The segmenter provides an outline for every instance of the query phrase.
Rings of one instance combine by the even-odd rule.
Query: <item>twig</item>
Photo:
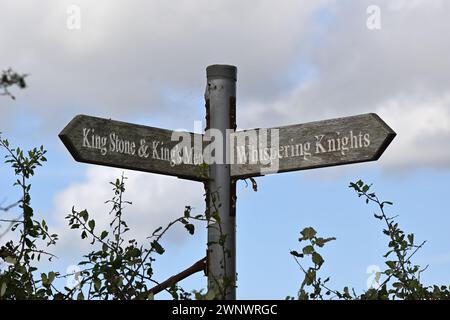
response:
[[[153,294],[154,295],[173,285],[195,273],[206,270],[206,257],[194,263],[191,267],[190,267],[183,271],[173,276],[156,286],[152,288],[148,291],[149,294]]]
[[[308,279],[308,280],[313,281],[315,280],[311,278],[303,267],[300,263],[296,257],[294,257],[294,259],[297,264]],[[319,283],[320,286],[328,291],[333,292],[331,293],[335,294],[338,298],[340,294],[336,291],[331,289],[322,283]]]
[[[8,212],[11,209],[15,207],[20,204],[21,200],[18,201],[12,204],[7,206],[8,207],[0,207],[0,211]]]
[[[5,235],[11,231],[11,228],[17,223],[23,223],[23,221],[19,220],[0,220],[2,222],[9,222],[9,224],[5,231],[0,235],[0,239],[2,239]]]

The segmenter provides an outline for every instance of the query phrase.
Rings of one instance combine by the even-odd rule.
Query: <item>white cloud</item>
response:
[[[2,34],[2,43],[7,50],[0,51],[0,62],[31,74],[29,88],[20,94],[20,102],[41,118],[39,130],[52,130],[53,137],[74,114],[83,113],[125,120],[163,116],[178,121],[175,126],[187,127],[204,108],[200,104],[205,80],[204,68],[210,63],[231,63],[238,66],[238,125],[243,128],[282,125],[369,112],[379,112],[399,134],[385,155],[394,166],[449,166],[449,155],[442,147],[448,137],[448,131],[441,126],[450,121],[447,102],[450,67],[450,44],[446,39],[445,30],[450,30],[450,3],[437,0],[381,0],[377,2],[381,9],[381,30],[371,31],[366,28],[367,8],[374,1],[284,1],[276,4],[267,0],[255,2],[231,1],[125,1],[53,1],[45,0],[37,7],[31,6],[31,1],[2,3],[1,29],[10,31]],[[80,32],[66,29],[67,5],[78,4],[82,11],[82,26]],[[7,127],[13,123],[8,117],[15,104],[4,99],[1,112],[0,125]],[[188,91],[190,99],[174,99],[173,96],[183,96]],[[419,144],[423,153],[416,153]]]
[[[33,75],[29,78],[30,88],[21,93],[21,102],[27,104],[44,118],[43,128],[68,113],[73,114],[88,112],[107,117],[119,118],[165,114],[179,115],[180,110],[189,116],[191,110],[183,110],[184,106],[172,105],[167,97],[167,92],[194,91],[199,98],[203,96],[206,66],[215,63],[225,63],[236,64],[240,69],[240,89],[249,94],[272,93],[264,89],[274,85],[295,58],[298,43],[304,35],[305,25],[313,13],[327,1],[323,0],[297,1],[293,0],[277,3],[275,11],[273,1],[264,0],[256,2],[233,1],[145,1],[141,0],[95,1],[82,0],[58,1],[42,0],[37,7],[32,0],[2,3],[2,17],[0,21],[0,29],[9,31],[2,34],[2,47],[8,49],[0,51],[0,62]],[[66,29],[67,7],[74,4],[81,7],[81,30]]]
[[[257,120],[265,125],[272,126],[276,123],[274,119],[278,116],[278,123],[299,123],[360,113],[375,112],[398,134],[379,161],[384,169],[408,169],[416,167],[427,167],[450,168],[450,150],[448,146],[450,139],[450,92],[439,96],[427,95],[400,95],[379,103],[370,109],[365,108],[362,110],[347,114],[329,110],[310,110],[301,106],[296,110],[304,116],[298,122],[289,114],[289,110],[293,110],[297,102],[302,99],[303,90],[296,90],[284,100],[273,102],[267,109],[267,113]],[[258,109],[262,109],[265,105],[255,104],[248,107],[250,113]]]
[[[380,106],[377,110],[380,116],[386,120],[397,132],[397,136],[388,152],[384,155],[383,160],[385,164],[389,164],[394,169],[407,169],[411,167],[426,166],[435,167],[450,168],[450,148],[447,147],[450,140],[450,93],[445,96],[431,97],[427,99],[418,100],[407,97],[402,97],[388,101]]]
[[[126,189],[124,200],[131,201],[133,205],[128,205],[124,211],[123,217],[130,227],[130,236],[140,241],[144,241],[159,225],[164,227],[171,221],[183,215],[185,206],[189,205],[195,208],[193,213],[204,213],[203,184],[160,175],[126,171],[124,175],[128,178],[125,183]],[[73,258],[73,251],[86,253],[89,249],[89,241],[81,240],[79,230],[69,230],[67,221],[64,217],[71,211],[73,205],[77,211],[87,209],[91,217],[96,219],[96,230],[110,230],[108,225],[112,218],[109,214],[112,205],[104,203],[113,196],[112,185],[108,183],[119,177],[123,171],[115,169],[96,166],[88,167],[85,181],[71,185],[55,195],[53,216],[55,225],[51,229],[60,236],[57,246],[56,252],[58,256],[63,256],[68,251]],[[183,228],[176,228],[165,236],[165,241],[182,245],[183,241],[188,241],[191,237]]]
[[[396,11],[403,10],[424,9],[424,10],[431,9],[437,9],[442,8],[444,0],[390,0],[387,4],[389,10]]]
[[[244,118],[251,127],[284,125],[371,112],[379,113],[398,135],[381,159],[382,166],[396,169],[423,166],[450,168],[450,153],[446,147],[450,139],[450,90],[448,86],[450,70],[450,43],[446,40],[442,30],[450,30],[450,22],[447,18],[450,11],[450,3],[438,1],[399,1],[394,7],[390,1],[377,1],[382,10],[382,30],[372,32],[365,27],[366,9],[372,1],[337,2],[328,8],[329,15],[316,30],[317,40],[308,46],[306,56],[314,68],[314,75],[302,81],[282,96],[272,100],[260,99],[256,96],[242,107]]]

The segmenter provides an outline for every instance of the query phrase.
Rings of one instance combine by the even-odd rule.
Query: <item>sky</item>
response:
[[[348,188],[349,182],[361,179],[372,184],[381,198],[395,202],[390,209],[406,232],[414,232],[417,240],[427,240],[427,244],[416,256],[416,263],[429,267],[422,277],[426,283],[449,284],[450,250],[448,187],[450,175],[450,44],[445,30],[450,30],[450,2],[442,0],[367,0],[253,1],[222,0],[208,1],[78,0],[64,1],[0,0],[0,67],[28,74],[26,90],[13,90],[16,100],[0,96],[0,131],[13,144],[24,148],[44,145],[48,151],[48,163],[33,176],[32,202],[38,216],[46,219],[50,228],[60,235],[60,241],[53,251],[59,258],[55,265],[61,273],[82,260],[81,255],[89,250],[88,242],[81,240],[78,233],[69,229],[64,218],[71,208],[87,209],[101,225],[107,225],[109,208],[103,203],[112,195],[109,183],[124,172],[128,178],[126,196],[133,204],[125,212],[135,238],[142,240],[155,229],[181,215],[186,204],[201,214],[204,208],[202,184],[161,175],[134,172],[74,162],[57,135],[76,114],[85,114],[163,128],[193,130],[195,121],[203,121],[206,66],[213,64],[231,64],[237,66],[237,124],[239,128],[272,127],[375,112],[398,134],[379,160],[375,162],[279,174],[257,178],[258,191],[254,192],[243,180],[238,183],[237,224],[237,298],[242,299],[284,299],[287,295],[296,296],[303,275],[288,252],[301,247],[297,240],[302,228],[312,226],[322,235],[338,238],[324,249],[324,277],[331,276],[331,286],[340,289],[347,285],[360,293],[366,289],[371,270],[384,268],[382,255],[387,251],[387,240],[382,234],[383,225],[372,217],[377,208],[367,205]],[[159,281],[181,271],[204,256],[206,248],[206,228],[199,226],[193,237],[176,227],[164,240],[167,251],[155,264],[156,276]],[[0,165],[0,204],[14,202],[19,194],[11,187],[15,180],[7,165]],[[179,283],[189,290],[205,288],[206,278],[199,274]]]

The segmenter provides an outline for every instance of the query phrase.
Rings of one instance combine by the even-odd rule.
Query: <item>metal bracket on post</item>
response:
[[[235,66],[223,65],[212,65],[207,68],[207,85],[205,94],[207,129],[214,129],[219,130],[222,136],[222,144],[216,144],[222,146],[223,150],[216,150],[216,159],[219,163],[210,164],[210,180],[206,182],[207,211],[209,215],[219,214],[220,221],[208,224],[208,252],[207,256],[208,290],[217,296],[229,300],[236,300],[236,242],[235,201],[235,183],[231,180],[230,163],[226,158],[227,153],[227,129],[236,129],[236,82],[237,70]],[[221,151],[222,159],[217,158],[218,151]]]

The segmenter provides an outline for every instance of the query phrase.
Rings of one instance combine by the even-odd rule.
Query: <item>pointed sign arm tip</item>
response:
[[[374,156],[374,160],[378,160],[385,151],[392,141],[393,141],[397,134],[378,114],[374,113],[369,113],[369,115],[377,121],[383,128],[386,132],[386,137],[383,143]]]
[[[381,117],[378,114],[374,113],[367,114],[374,118],[377,122],[381,124],[383,127],[388,133],[388,135],[392,136],[392,140],[397,134]]]
[[[74,116],[69,122],[61,131],[58,135],[58,136],[65,146],[69,152],[76,161],[81,161],[81,159],[77,152],[76,153],[76,148],[71,139],[69,136],[69,134],[72,130],[77,124],[77,123],[81,121],[88,116],[81,114],[77,114],[79,115]]]

